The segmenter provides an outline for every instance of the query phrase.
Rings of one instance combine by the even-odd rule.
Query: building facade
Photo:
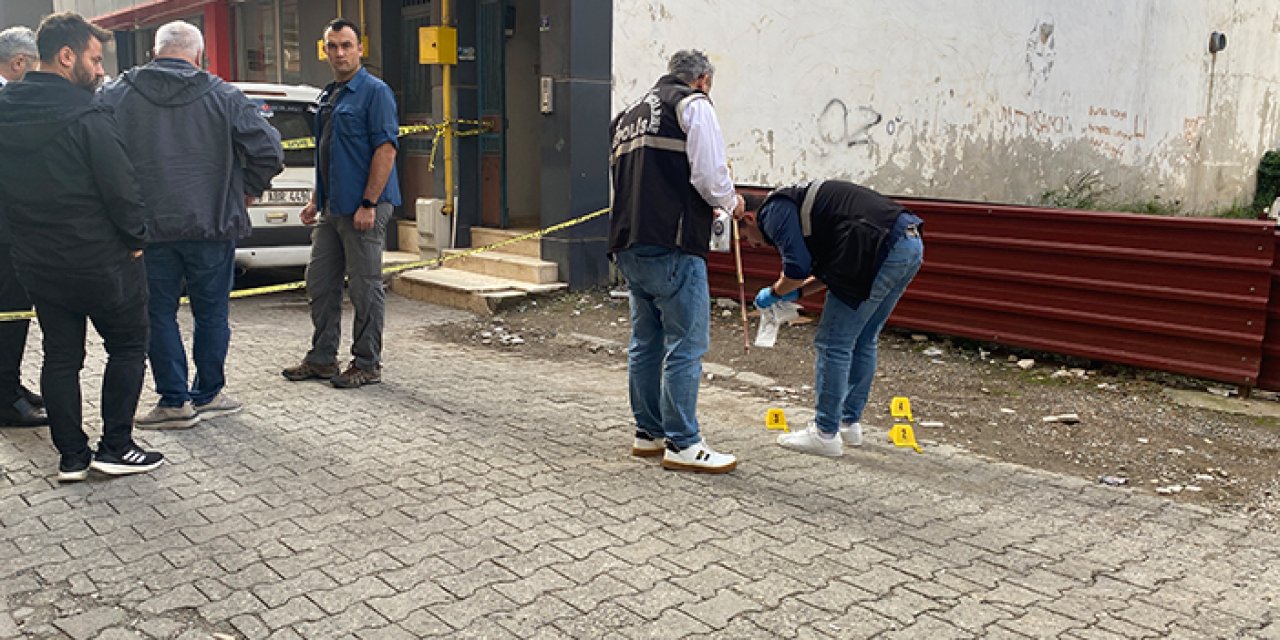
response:
[[[1097,196],[1100,205],[1146,205],[1189,213],[1206,213],[1252,200],[1259,158],[1280,143],[1280,4],[1272,0],[1096,0],[1088,2],[1026,0],[944,3],[928,0],[814,0],[783,7],[775,3],[661,0],[614,3],[614,110],[646,90],[671,52],[684,46],[705,49],[719,68],[713,94],[738,181],[770,186],[813,177],[851,178],[892,194],[1025,204]]]
[[[472,226],[533,229],[548,226],[608,206],[608,155],[606,130],[609,122],[611,3],[594,0],[450,0],[450,23],[457,27],[458,63],[453,67],[451,93],[461,129],[474,129],[477,121],[487,125],[483,134],[459,138],[456,143],[458,246],[469,246]],[[176,18],[192,22],[206,34],[206,68],[228,80],[323,85],[332,79],[318,47],[325,23],[339,15],[361,24],[366,40],[366,68],[389,83],[397,96],[402,124],[437,123],[442,119],[443,75],[439,66],[419,64],[418,28],[441,24],[441,0],[54,0],[55,10],[74,10],[116,33],[110,73],[148,62],[156,28]],[[559,264],[561,278],[575,288],[602,283],[608,278],[606,218],[599,218],[543,239],[543,257]],[[432,137],[404,137],[399,158],[406,204],[400,215],[412,217],[416,197],[443,197],[442,154]],[[542,101],[541,86],[553,100]]]

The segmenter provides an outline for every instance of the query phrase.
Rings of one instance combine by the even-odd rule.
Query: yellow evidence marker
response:
[[[891,402],[891,413],[894,418],[902,418],[909,422],[914,421],[911,410],[910,401],[907,397],[899,396],[893,398]]]
[[[779,430],[785,432],[789,432],[784,412],[782,408],[771,408],[766,412],[765,421],[767,430]]]
[[[908,447],[912,448],[918,453],[922,453],[922,450],[916,441],[912,427],[908,424],[895,424],[891,429],[889,433],[889,437],[892,443],[899,447]]]
[[[889,439],[895,446],[912,448],[918,453],[923,453],[915,438],[913,428],[909,423],[913,421],[909,398],[902,396],[892,398],[891,405],[891,413],[894,418],[905,420],[906,424],[902,423],[894,424],[889,433]]]

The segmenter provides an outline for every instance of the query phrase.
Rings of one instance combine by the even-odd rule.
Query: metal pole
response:
[[[457,218],[454,209],[454,142],[452,84],[452,65],[445,63],[442,67],[442,114],[444,154],[444,203],[441,214],[451,217],[451,231],[449,248],[456,246]],[[451,25],[450,0],[441,0],[441,26],[447,27]]]

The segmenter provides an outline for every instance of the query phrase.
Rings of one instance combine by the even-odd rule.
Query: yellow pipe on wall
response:
[[[444,205],[441,213],[452,217],[450,247],[456,246],[457,224],[454,208],[454,141],[452,87],[452,65],[445,63],[442,67],[442,119],[444,126],[443,136],[444,152]],[[441,0],[441,26],[447,27],[451,26],[450,0]]]

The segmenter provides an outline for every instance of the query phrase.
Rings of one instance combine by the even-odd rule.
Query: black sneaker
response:
[[[61,457],[57,479],[61,483],[68,483],[79,482],[87,479],[90,466],[90,461],[92,457],[92,451],[87,455],[65,455]]]
[[[165,457],[161,453],[152,451],[145,451],[134,445],[132,445],[119,454],[110,452],[102,448],[95,454],[91,466],[95,470],[106,474],[115,476],[145,473],[153,470],[162,465]]]

